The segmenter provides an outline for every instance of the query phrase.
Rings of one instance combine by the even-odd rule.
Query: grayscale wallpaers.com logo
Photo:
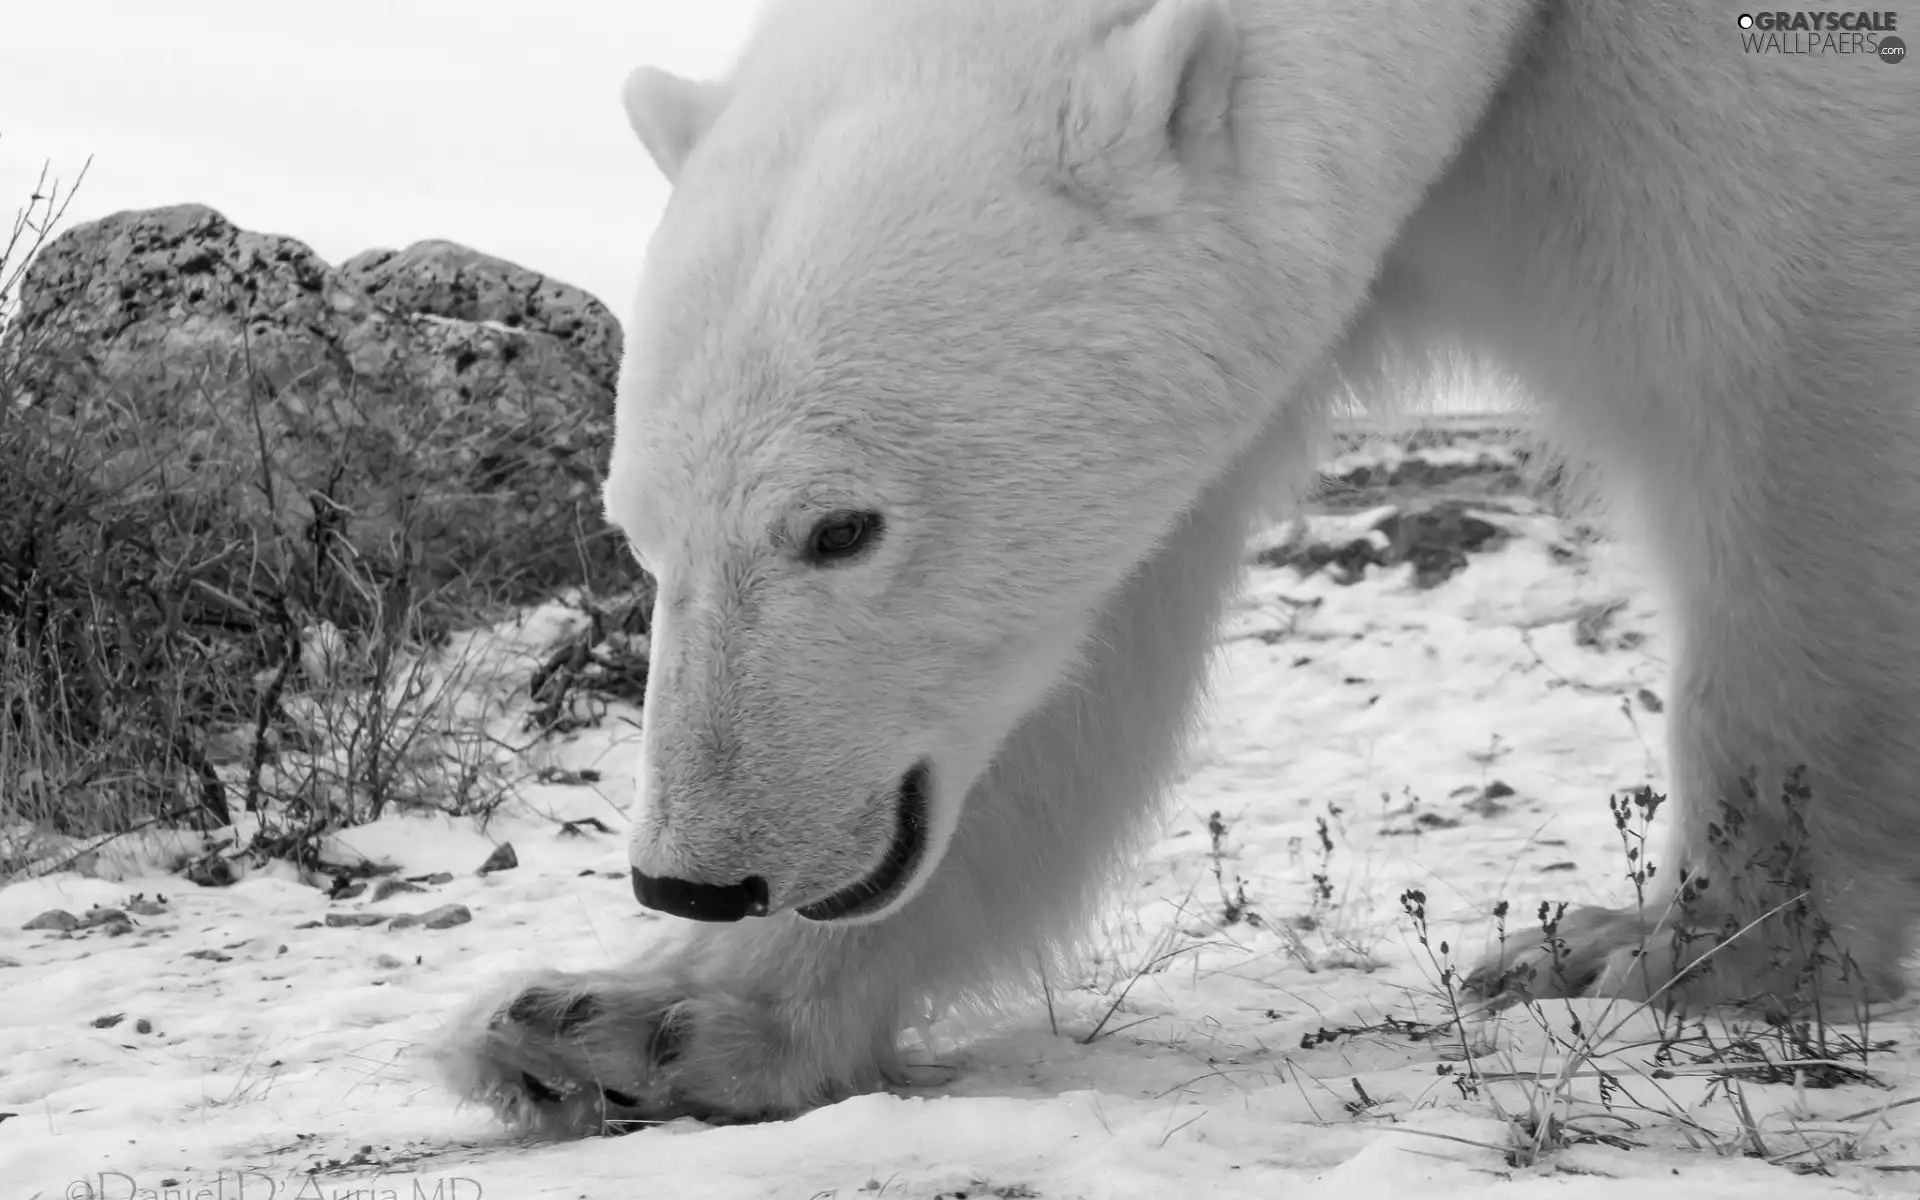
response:
[[[1737,19],[1745,52],[1797,55],[1824,54],[1870,56],[1890,65],[1904,62],[1907,44],[1895,34],[1898,14],[1890,11],[1774,11],[1742,14]]]

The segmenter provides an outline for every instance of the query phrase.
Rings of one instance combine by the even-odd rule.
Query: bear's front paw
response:
[[[789,1037],[768,1004],[646,977],[598,972],[544,975],[522,983],[499,1001],[483,1006],[462,1023],[438,1055],[452,1087],[464,1099],[489,1105],[511,1129],[561,1136],[613,1133],[684,1116],[725,1122],[761,1119],[798,1112],[813,1089],[798,1072]]]

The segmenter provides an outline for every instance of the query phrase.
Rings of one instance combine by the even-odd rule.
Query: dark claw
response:
[[[591,993],[581,993],[566,1001],[564,1008],[560,1008],[560,995],[550,991],[530,990],[518,995],[505,1011],[504,1020],[531,1027],[552,1036],[566,1036],[597,1014],[597,1004]],[[501,1022],[496,1017],[495,1026]]]

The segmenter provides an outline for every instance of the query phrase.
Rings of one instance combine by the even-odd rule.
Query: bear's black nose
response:
[[[747,916],[765,916],[768,910],[769,888],[763,877],[751,876],[736,884],[720,885],[647,875],[636,869],[632,869],[633,890],[639,902],[650,908],[688,919],[721,922],[737,921]]]

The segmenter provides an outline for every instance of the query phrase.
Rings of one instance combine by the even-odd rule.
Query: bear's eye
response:
[[[881,529],[882,519],[878,513],[864,512],[840,512],[823,519],[814,526],[808,541],[808,556],[817,562],[843,560],[859,554],[875,541]]]

